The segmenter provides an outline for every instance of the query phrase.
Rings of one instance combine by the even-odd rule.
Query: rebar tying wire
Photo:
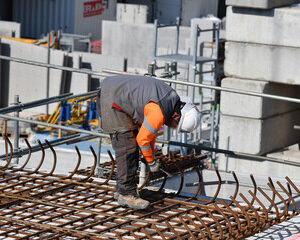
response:
[[[5,165],[0,168],[0,237],[15,239],[191,239],[240,239],[253,234],[273,225],[287,220],[300,213],[299,209],[296,208],[295,197],[300,195],[299,188],[287,177],[286,187],[278,181],[276,182],[282,191],[279,194],[270,178],[268,184],[270,193],[267,193],[257,186],[254,177],[250,175],[255,189],[248,191],[251,198],[247,199],[244,194],[239,194],[243,202],[236,200],[239,187],[237,176],[233,173],[236,186],[233,195],[228,197],[232,201],[226,201],[218,197],[223,182],[217,169],[218,183],[214,196],[209,200],[205,199],[198,195],[202,181],[202,176],[199,171],[199,162],[205,157],[190,155],[182,157],[175,154],[171,157],[166,157],[158,154],[157,158],[164,163],[167,170],[181,175],[178,193],[170,194],[163,193],[162,188],[157,192],[150,193],[151,197],[159,193],[162,197],[151,200],[151,208],[144,210],[134,210],[119,206],[113,196],[115,187],[111,180],[115,167],[115,162],[111,154],[110,173],[105,181],[93,178],[96,155],[91,147],[91,151],[94,158],[94,164],[86,176],[82,176],[78,170],[81,160],[80,151],[75,147],[78,157],[77,163],[74,170],[67,176],[55,174],[55,166],[59,163],[54,148],[50,146],[53,156],[53,165],[48,173],[41,172],[40,168],[45,159],[43,146],[40,142],[42,157],[35,170],[29,170],[25,168],[31,157],[31,148],[28,142],[29,154],[24,164],[20,167],[11,166],[10,163],[13,151],[10,141],[6,136],[6,141],[9,146],[10,153],[6,153],[7,157]],[[199,179],[199,184],[193,197],[186,197],[180,193],[184,179],[183,174],[185,167],[189,169],[195,169]],[[279,198],[285,207],[282,211],[276,206],[275,197]],[[156,176],[148,173],[150,177],[146,181]],[[157,177],[164,177],[163,186],[167,178],[162,175]],[[139,191],[144,191],[145,182]],[[260,192],[262,196],[258,197],[256,192]],[[268,202],[271,206],[267,206],[264,202]],[[292,203],[292,211],[288,210]],[[274,197],[268,197],[271,192]]]

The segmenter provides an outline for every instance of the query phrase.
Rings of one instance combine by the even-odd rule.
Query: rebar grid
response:
[[[271,196],[264,190],[256,185],[254,177],[250,174],[253,184],[253,190],[248,190],[252,199],[248,199],[241,193],[239,194],[239,183],[234,171],[233,176],[236,183],[235,191],[229,201],[217,198],[219,194],[222,184],[220,173],[216,170],[218,181],[216,192],[212,198],[208,199],[199,196],[202,179],[198,166],[203,157],[190,155],[182,157],[177,154],[168,156],[158,155],[157,157],[168,171],[177,172],[181,174],[181,182],[176,193],[172,194],[166,194],[162,191],[166,180],[166,175],[159,191],[147,191],[151,198],[150,208],[143,210],[136,210],[119,206],[114,197],[115,186],[110,181],[114,168],[114,160],[111,154],[111,172],[106,180],[102,180],[92,178],[96,165],[96,155],[91,147],[91,151],[94,157],[94,165],[86,176],[78,175],[78,170],[81,159],[77,146],[78,161],[74,171],[67,176],[54,174],[57,161],[55,150],[48,144],[53,154],[53,166],[49,173],[40,172],[41,165],[45,160],[44,147],[40,144],[42,154],[40,162],[34,170],[25,169],[31,157],[30,145],[27,141],[29,153],[24,165],[18,168],[10,165],[13,149],[9,140],[6,136],[6,142],[9,147],[6,164],[0,168],[0,239],[240,239],[253,234],[273,225],[287,220],[299,214],[300,210],[296,208],[295,197],[300,195],[300,189],[287,177],[285,185],[277,181],[277,190],[270,177],[268,186],[272,192]],[[187,197],[180,194],[183,184],[184,177],[183,168],[191,168],[196,170],[200,183],[193,197]],[[275,198],[280,199],[285,206],[284,210],[280,210],[275,202]],[[147,190],[142,189],[151,177],[150,173],[140,188],[140,192]],[[257,193],[264,197],[270,205],[263,204]],[[243,201],[237,201],[238,194]]]

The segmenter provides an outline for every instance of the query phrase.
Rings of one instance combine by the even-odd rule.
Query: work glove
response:
[[[151,173],[152,172],[158,172],[159,170],[160,165],[159,161],[158,161],[154,159],[152,162],[148,163],[148,165]]]

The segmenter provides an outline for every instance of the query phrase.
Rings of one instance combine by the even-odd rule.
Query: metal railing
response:
[[[287,101],[289,102],[300,103],[300,99],[296,98],[280,96],[276,95],[260,93],[255,92],[236,89],[209,85],[197,83],[193,83],[181,81],[170,79],[154,77],[159,80],[169,83],[173,83],[178,84],[195,87],[201,88],[205,88],[214,90],[227,92],[246,95],[267,98],[277,100]],[[101,72],[84,69],[79,69],[68,67],[61,66],[52,64],[42,63],[34,61],[16,58],[0,55],[0,59],[5,60],[12,61],[25,64],[33,65],[43,67],[48,67],[54,69],[62,70],[80,73],[96,76],[102,77],[106,77],[112,74],[127,75],[134,75],[127,72],[118,71],[105,69]]]
[[[109,135],[93,131],[90,131],[76,128],[47,123],[39,121],[32,120],[4,115],[4,114],[46,104],[68,99],[77,96],[81,96],[91,94],[96,94],[97,90],[92,92],[76,95],[66,94],[58,96],[31,102],[17,106],[9,107],[0,109],[0,118],[40,125],[68,131],[72,131],[102,138],[109,138]],[[299,164],[289,161],[243,153],[221,149],[208,147],[201,144],[196,145],[194,144],[183,143],[171,141],[167,141],[158,139],[158,143],[174,145],[175,146],[181,146],[218,153],[226,154],[229,156],[250,159],[248,158],[259,160],[277,162],[297,166],[299,166]],[[272,99],[297,103],[300,103],[300,99],[269,94],[260,93],[235,89],[208,85],[197,83],[193,83],[169,79],[154,77],[157,79],[169,83],[173,83],[202,88],[206,88],[221,91],[252,96]],[[103,72],[99,72],[85,69],[79,69],[51,64],[42,63],[34,61],[4,56],[0,55],[0,59],[10,61],[26,64],[74,72],[103,77],[109,76],[113,74],[128,75],[131,73],[112,70],[103,70]]]

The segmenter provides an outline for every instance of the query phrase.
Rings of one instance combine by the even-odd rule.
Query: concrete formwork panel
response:
[[[226,42],[225,53],[226,57],[224,67],[225,75],[229,77],[233,77],[268,81],[272,82],[297,85],[300,85],[300,67],[299,69],[300,61],[300,48],[256,44],[232,42]]]
[[[299,3],[299,0],[226,0],[226,5],[234,6],[239,7],[253,8],[264,9],[268,9],[285,6],[295,3]]]
[[[123,59],[124,58],[128,58],[128,68],[134,68],[147,69],[148,64],[152,62],[153,56],[154,28],[154,24],[128,24],[109,21],[103,21],[102,44],[102,54],[106,56],[118,56]],[[175,51],[176,27],[167,28],[159,29],[158,38],[158,48],[163,48],[169,51]],[[185,48],[186,39],[190,37],[190,28],[186,27],[181,27],[180,32],[180,39],[179,48],[182,52]]]
[[[8,83],[8,102],[13,104],[15,95],[19,95],[20,101],[24,103],[45,98],[46,98],[46,90],[47,68],[19,63],[10,61],[3,70],[7,72],[7,79],[4,80]],[[3,55],[22,59],[35,61],[43,63],[47,63],[47,49],[42,47],[18,42],[12,40],[2,39],[2,43],[7,46],[4,50]],[[60,70],[50,69],[50,80],[49,97],[59,95],[60,84],[62,75],[62,71]],[[59,65],[63,65],[63,62],[65,53],[57,50],[51,50],[50,61],[51,64]],[[45,106],[29,109],[30,112],[39,113],[45,112]]]
[[[147,19],[148,7],[145,5],[134,4],[130,4],[118,3],[117,6],[117,22],[127,23],[138,24],[145,24],[147,23]]]
[[[227,149],[227,142],[229,136],[229,149],[233,151],[241,152],[260,155],[297,143],[299,140],[300,135],[299,131],[294,130],[294,125],[298,124],[300,120],[300,109],[295,111],[290,112],[263,119],[254,119],[231,116],[221,114],[220,121],[220,128],[219,147],[223,149]]]
[[[255,9],[232,7],[227,7],[226,28],[226,37],[228,41],[250,42],[255,43],[276,45],[296,47],[300,47],[300,7],[293,7],[277,8],[269,10],[259,10]]]
[[[123,70],[123,59],[121,58],[110,56],[106,56],[98,54],[86,53],[80,52],[74,52],[68,55],[73,57],[73,68],[86,68],[91,70],[100,72],[104,69]],[[83,93],[88,91],[88,74],[74,73],[72,74],[71,91],[75,94]],[[99,79],[104,79],[97,76],[91,76],[93,80],[99,83]],[[81,57],[81,66],[79,66],[80,62]]]
[[[225,115],[240,116],[240,117],[261,119],[287,112],[298,109],[300,109],[300,104],[285,101],[269,99],[269,98],[256,97],[248,95],[239,94],[222,91],[221,94],[221,113]],[[243,79],[231,78],[226,78],[222,80],[222,87],[235,89],[254,92],[268,94],[284,96],[296,98],[300,98],[300,86],[294,86],[283,84],[272,83],[264,81],[259,81]]]

